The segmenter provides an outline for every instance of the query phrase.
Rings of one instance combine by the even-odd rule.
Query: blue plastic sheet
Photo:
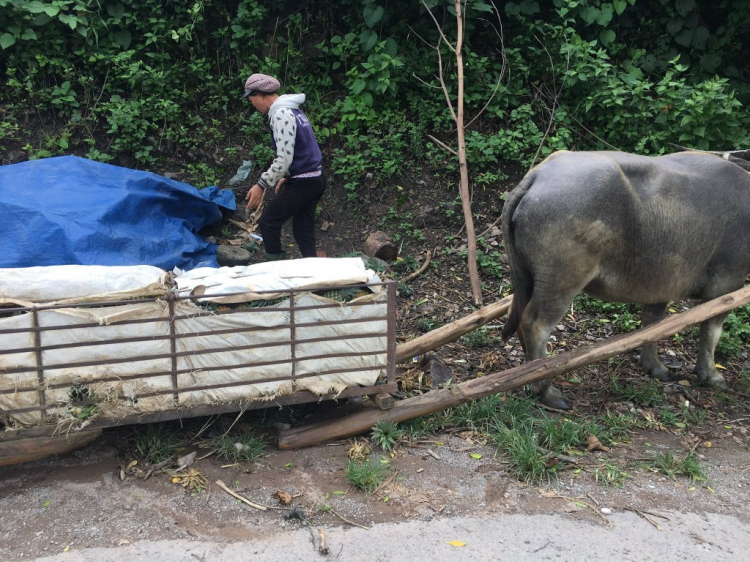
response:
[[[220,206],[233,211],[236,207],[233,192],[212,187],[202,189],[152,173],[124,168],[72,156],[65,156],[0,166],[0,267],[23,267],[70,264],[99,265],[151,265],[168,270],[178,267],[184,270],[205,266],[216,267],[216,246],[198,234],[202,228],[222,221]]]

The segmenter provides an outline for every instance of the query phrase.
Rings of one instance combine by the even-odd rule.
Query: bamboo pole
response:
[[[293,428],[280,432],[277,445],[281,449],[299,448],[359,434],[368,431],[380,420],[399,422],[436,412],[493,394],[511,390],[538,380],[555,376],[611,357],[672,335],[707,319],[750,302],[750,285],[736,291],[697,306],[686,312],[672,315],[661,321],[630,333],[617,336],[595,345],[582,347],[572,351],[526,363],[508,370],[491,374],[454,385],[447,389],[438,390],[397,402],[391,410],[367,410],[339,419]]]

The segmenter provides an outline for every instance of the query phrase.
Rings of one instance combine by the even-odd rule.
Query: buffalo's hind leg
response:
[[[519,329],[527,362],[546,357],[548,339],[554,327],[561,319],[578,291],[546,298],[542,297],[540,291],[535,291],[531,300],[524,311],[520,324]],[[567,410],[571,407],[570,401],[564,397],[559,389],[551,384],[551,380],[547,379],[529,385],[531,393],[539,396],[541,403],[552,408]]]
[[[698,355],[695,370],[700,382],[707,385],[726,388],[726,382],[724,378],[717,370],[715,365],[714,352],[722,333],[722,325],[729,312],[711,318],[701,323],[700,328]]]
[[[671,373],[658,356],[656,341],[645,345],[641,348],[640,363],[649,376],[666,383],[672,379]],[[660,304],[643,304],[641,313],[642,325],[645,326],[658,322],[665,318],[667,314],[667,302]]]

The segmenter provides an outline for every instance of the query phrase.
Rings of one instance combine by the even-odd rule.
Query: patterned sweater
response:
[[[281,95],[271,107],[268,114],[269,123],[271,128],[272,142],[276,155],[269,169],[261,175],[258,184],[264,189],[268,187],[274,187],[282,177],[288,176],[293,177],[315,171],[321,168],[322,162],[322,154],[315,138],[311,124],[300,108],[306,99],[304,94]]]

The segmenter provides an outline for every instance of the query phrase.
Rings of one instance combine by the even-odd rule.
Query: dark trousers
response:
[[[315,215],[317,204],[324,192],[326,187],[325,175],[320,176],[311,178],[288,178],[279,191],[275,194],[267,205],[260,219],[259,224],[266,253],[275,255],[284,253],[281,244],[281,230],[283,225],[289,218],[293,218],[292,227],[294,236],[303,257],[317,257],[315,237]]]

